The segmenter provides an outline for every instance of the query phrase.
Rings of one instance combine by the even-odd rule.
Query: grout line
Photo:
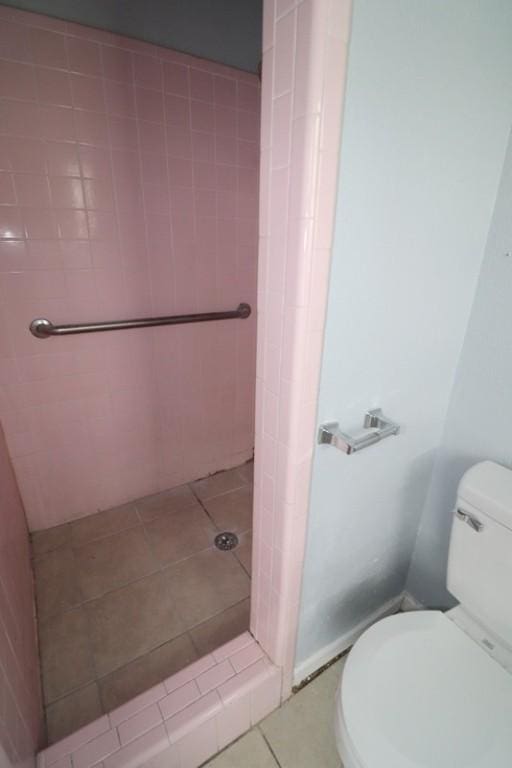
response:
[[[40,554],[37,559],[42,558],[59,550],[68,549],[74,556],[76,551],[86,546],[92,545],[134,529],[141,527],[143,532],[144,538],[153,557],[155,569],[137,578],[115,587],[99,595],[80,602],[63,610],[50,614],[42,618],[36,616],[38,629],[53,617],[79,610],[83,611],[86,621],[87,644],[92,663],[94,678],[83,685],[68,691],[64,694],[48,703],[44,703],[44,715],[46,720],[48,708],[74,694],[94,684],[97,689],[101,712],[108,715],[108,711],[104,705],[100,683],[113,674],[128,667],[133,663],[148,656],[152,652],[181,637],[187,636],[194,651],[198,654],[198,658],[205,654],[194,643],[191,631],[215,619],[236,606],[250,599],[250,595],[226,607],[194,625],[187,627],[185,631],[175,637],[168,638],[162,643],[103,675],[98,676],[95,657],[92,645],[88,606],[108,595],[121,590],[158,573],[164,573],[173,567],[203,552],[210,551],[217,551],[213,543],[206,547],[185,557],[170,563],[162,564],[156,556],[147,535],[146,525],[153,521],[143,521],[137,506],[137,500],[128,503],[134,506],[138,522],[77,546],[73,545],[71,540],[62,546]],[[220,530],[209,513],[205,503],[198,497],[190,483],[188,487],[211,523],[215,531]],[[235,560],[243,572],[251,579],[250,575],[233,551]],[[239,489],[237,488],[210,498],[218,498]],[[248,480],[241,487],[253,485]],[[74,521],[62,524],[70,527]]]
[[[261,728],[259,724],[254,727],[258,730],[266,744],[278,768],[282,768],[281,764],[269,740],[266,735]]]
[[[220,532],[221,529],[219,528],[207,508],[203,502],[192,487],[192,484],[189,485],[191,491],[197,500],[199,504],[208,518],[211,522],[215,529],[215,531]]]
[[[193,659],[188,663],[191,664],[212,651],[203,652],[194,642],[191,630],[195,629],[205,624],[218,617],[249,599],[245,598],[230,606],[199,623],[187,628],[187,630],[175,637],[171,638],[156,646],[148,651],[103,675],[98,676],[75,688],[71,689],[50,702],[44,704],[44,709],[45,715],[48,708],[74,694],[84,690],[92,685],[96,685],[102,713],[107,715],[110,710],[106,709],[104,705],[101,693],[100,683],[113,674],[127,668],[133,663],[142,659],[171,642],[187,636],[190,642],[192,647],[197,654],[197,659]],[[135,694],[129,697],[128,701],[139,694]],[[113,707],[122,706],[126,701]],[[247,626],[247,629],[242,631],[250,631]]]

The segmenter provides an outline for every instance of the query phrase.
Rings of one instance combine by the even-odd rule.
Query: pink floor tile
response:
[[[195,680],[192,681],[177,689],[159,701],[159,707],[164,719],[170,718],[199,698],[201,694]]]
[[[213,689],[219,686],[234,675],[234,670],[229,660],[225,660],[219,664],[204,673],[197,678],[197,684],[202,694],[204,694]]]
[[[89,768],[113,753],[118,750],[120,745],[118,735],[116,730],[110,730],[94,739],[77,750],[73,752],[72,759],[74,768]]]
[[[118,726],[118,730],[120,741],[123,746],[149,731],[158,725],[162,722],[162,716],[157,704],[152,704],[141,712],[125,721]]]
[[[262,658],[265,655],[259,645],[255,644],[252,644],[230,656],[230,662],[237,673],[241,672],[244,669]]]

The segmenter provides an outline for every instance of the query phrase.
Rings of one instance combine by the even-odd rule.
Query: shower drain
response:
[[[214,540],[215,546],[220,550],[227,551],[236,548],[239,542],[238,538],[235,533],[229,532],[222,532],[217,535]]]

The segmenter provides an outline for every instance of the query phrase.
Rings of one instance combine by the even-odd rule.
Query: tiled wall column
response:
[[[2,428],[0,424],[0,763],[4,766],[2,759],[2,748],[10,765],[28,768],[34,764],[34,755],[42,740],[43,723],[40,688],[40,675],[34,614],[34,597],[28,533],[24,512],[14,474],[8,455]]]
[[[308,508],[309,486],[315,435],[315,418],[333,227],[347,48],[351,7],[350,0],[264,0],[261,161],[260,168],[260,233],[258,299],[259,305],[256,404],[256,455],[253,587],[251,629],[273,661],[284,669],[283,697],[290,693],[293,667]]]

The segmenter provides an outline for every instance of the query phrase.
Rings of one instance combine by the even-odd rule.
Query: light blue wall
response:
[[[478,461],[490,459],[512,467],[512,141],[511,137],[483,265],[451,399],[443,442],[439,453],[424,510],[408,581],[408,589],[427,606],[451,605],[453,600],[445,588],[446,570],[450,529],[458,482],[465,470]]]
[[[262,0],[3,0],[3,4],[41,13],[126,35],[209,59],[256,73],[261,56],[262,14]]]
[[[404,427],[400,435],[349,457],[326,445],[317,448],[315,457],[297,653],[298,673],[328,660],[353,630],[403,590],[438,447],[441,441],[450,396],[483,257],[512,118],[510,91],[512,67],[512,3],[508,0],[355,0],[349,63],[334,247],[317,422],[338,421],[348,432],[360,427],[365,409],[378,406]]]

